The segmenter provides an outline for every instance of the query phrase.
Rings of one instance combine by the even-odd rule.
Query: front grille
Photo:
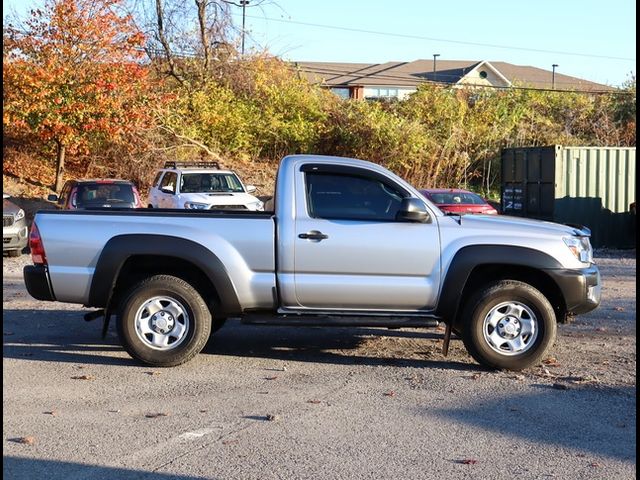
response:
[[[8,227],[13,225],[14,223],[14,216],[12,215],[3,215],[3,227]]]
[[[11,242],[11,238],[9,237],[3,237],[3,244],[6,244]]]
[[[214,205],[210,207],[210,210],[247,210],[247,207],[244,205]]]

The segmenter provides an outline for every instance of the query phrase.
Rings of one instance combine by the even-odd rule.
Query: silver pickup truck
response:
[[[571,315],[589,312],[599,304],[601,288],[600,274],[593,262],[588,230],[579,227],[503,216],[446,216],[404,180],[375,164],[355,159],[295,154],[282,160],[277,176],[273,211],[253,212],[167,210],[124,210],[40,211],[36,215],[29,238],[33,264],[23,270],[28,291],[35,299],[76,303],[97,309],[85,318],[104,316],[104,333],[111,315],[116,315],[118,334],[128,354],[152,366],[175,366],[193,358],[228,317],[240,317],[244,323],[291,325],[408,327],[436,327],[442,322],[447,326],[443,344],[445,355],[452,332],[460,336],[473,359],[488,367],[517,370],[538,363],[555,341],[557,323]]]

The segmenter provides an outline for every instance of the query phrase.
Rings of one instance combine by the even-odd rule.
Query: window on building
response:
[[[335,87],[330,89],[333,93],[344,99],[349,99],[350,97],[350,92],[349,88]]]

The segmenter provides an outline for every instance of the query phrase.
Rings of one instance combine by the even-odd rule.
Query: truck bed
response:
[[[272,308],[274,303],[273,289],[275,285],[275,224],[272,212],[207,211],[168,209],[94,209],[71,211],[38,211],[36,220],[47,254],[48,266],[55,299],[59,301],[87,304],[96,265],[106,243],[112,238],[125,235],[149,235],[149,241],[159,235],[183,239],[198,243],[215,254],[223,264],[233,266],[227,273],[236,289],[239,301],[248,308]]]

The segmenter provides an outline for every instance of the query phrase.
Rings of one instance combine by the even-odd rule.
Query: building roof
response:
[[[486,66],[504,81],[499,86],[516,85],[544,89],[570,90],[593,91],[610,91],[616,89],[613,87],[566,75],[556,72],[554,82],[552,71],[529,66],[523,66],[497,61],[479,61],[437,60],[435,73],[432,59],[422,59],[409,62],[401,62],[393,61],[380,64],[327,62],[293,62],[311,83],[320,83],[330,87],[377,86],[415,87],[427,81],[452,84],[464,83],[473,86],[473,77],[468,75],[476,69],[481,69]]]

